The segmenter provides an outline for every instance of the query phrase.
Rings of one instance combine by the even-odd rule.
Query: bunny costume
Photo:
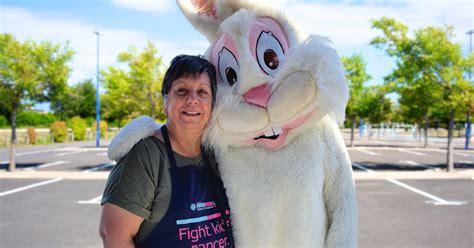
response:
[[[343,122],[345,109],[348,98],[348,90],[344,76],[344,70],[336,51],[328,39],[317,35],[304,36],[285,13],[250,1],[200,0],[189,1],[178,0],[178,4],[189,22],[210,41],[210,46],[205,55],[216,67],[219,82],[216,103],[211,120],[204,134],[205,142],[214,149],[231,210],[231,216],[236,247],[357,247],[357,205],[350,160],[338,125]],[[151,135],[156,129],[151,119],[142,117],[129,124],[113,141],[109,149],[109,158],[116,160],[123,156],[139,139]]]

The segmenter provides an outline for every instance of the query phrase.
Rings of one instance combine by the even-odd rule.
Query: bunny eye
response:
[[[237,60],[233,53],[225,47],[223,47],[223,48],[219,53],[218,65],[218,69],[220,77],[223,82],[227,82],[230,86],[235,85],[233,84],[238,83],[239,79],[238,77],[240,70]]]
[[[262,70],[267,74],[271,76],[274,76],[279,66],[283,62],[284,56],[284,52],[282,46],[277,38],[275,38],[271,32],[262,32],[258,38],[256,48],[256,55],[258,63]]]

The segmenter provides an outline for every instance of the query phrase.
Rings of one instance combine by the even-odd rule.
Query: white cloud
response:
[[[153,12],[158,11],[166,11],[170,10],[174,5],[175,7],[175,2],[171,0],[111,0],[111,1],[114,5],[118,6],[135,10],[148,12],[149,11]]]
[[[145,12],[163,11],[167,11],[176,6],[175,0],[110,0],[112,4],[117,6]],[[292,0],[259,0],[259,3],[267,4],[271,4],[273,6],[280,6],[280,4],[291,1]]]
[[[309,34],[319,34],[329,37],[334,43],[343,56],[349,56],[355,53],[361,53],[368,63],[367,70],[374,78],[368,84],[379,84],[383,82],[383,76],[389,74],[395,64],[393,59],[388,57],[384,52],[369,45],[370,40],[379,35],[379,31],[371,29],[371,20],[384,16],[391,17],[406,24],[411,32],[422,27],[431,26],[442,27],[447,24],[455,27],[455,36],[454,41],[461,43],[466,52],[469,48],[469,38],[465,33],[473,28],[474,16],[474,3],[470,0],[399,0],[389,1],[373,0],[357,1],[359,5],[350,0],[337,3],[304,3],[299,0],[285,2],[282,9],[299,24],[304,31]]]
[[[368,44],[370,40],[378,34],[377,31],[370,28],[370,21],[385,16],[392,17],[408,25],[411,31],[426,26],[434,26],[441,27],[447,24],[455,26],[456,36],[456,41],[464,43],[466,41],[465,36],[465,32],[473,28],[473,11],[474,3],[469,0],[456,0],[444,1],[438,0],[432,1],[420,0],[388,1],[371,0],[363,2],[365,4],[352,4],[347,1],[335,4],[307,3],[303,3],[299,1],[289,2],[285,3],[284,10],[299,23],[305,32],[324,35],[332,39],[336,46],[353,47]]]
[[[74,69],[68,82],[72,84],[85,79],[96,78],[97,58],[97,37],[94,33],[95,29],[100,32],[99,45],[100,49],[99,54],[99,60],[100,70],[105,69],[109,66],[118,66],[116,59],[119,53],[126,50],[131,46],[141,49],[144,48],[149,40],[153,42],[157,48],[159,53],[163,55],[165,63],[169,63],[172,58],[179,53],[188,53],[193,54],[202,53],[207,48],[207,43],[203,42],[191,42],[180,44],[164,40],[156,41],[147,33],[138,31],[118,29],[108,29],[94,25],[71,20],[46,18],[21,8],[14,8],[1,6],[2,16],[2,33],[11,33],[18,39],[22,41],[29,39],[36,41],[41,41],[45,40],[64,45],[69,41],[69,47],[76,52],[70,65]]]

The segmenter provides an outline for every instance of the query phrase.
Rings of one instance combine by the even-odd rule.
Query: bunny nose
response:
[[[266,83],[253,88],[246,92],[243,96],[246,102],[259,106],[266,108],[270,96],[271,90],[271,85],[267,83]]]

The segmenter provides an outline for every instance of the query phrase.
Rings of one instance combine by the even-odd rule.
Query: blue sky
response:
[[[174,0],[1,0],[0,5],[0,30],[4,33],[12,33],[20,40],[32,39],[36,41],[47,40],[64,44],[67,40],[76,54],[71,64],[73,70],[68,84],[72,84],[85,79],[96,77],[96,37],[93,32],[98,29],[101,34],[100,41],[100,66],[102,70],[109,66],[117,66],[116,60],[118,53],[134,46],[139,49],[143,48],[148,41],[152,41],[167,63],[176,55],[181,53],[202,54],[208,46],[207,40],[191,27],[179,10]],[[411,31],[421,27],[450,25],[454,26],[456,33],[455,41],[461,43],[466,52],[469,48],[469,38],[465,33],[474,28],[474,5],[472,0],[390,0],[323,1],[285,0],[280,1],[264,0],[271,3],[289,14],[306,34],[320,34],[330,38],[341,55],[349,56],[355,53],[361,53],[368,63],[367,71],[374,77],[368,84],[379,84],[383,82],[383,76],[389,73],[394,65],[393,60],[387,57],[383,52],[372,47],[367,43],[379,33],[370,29],[370,20],[386,16],[392,17],[407,24]]]

